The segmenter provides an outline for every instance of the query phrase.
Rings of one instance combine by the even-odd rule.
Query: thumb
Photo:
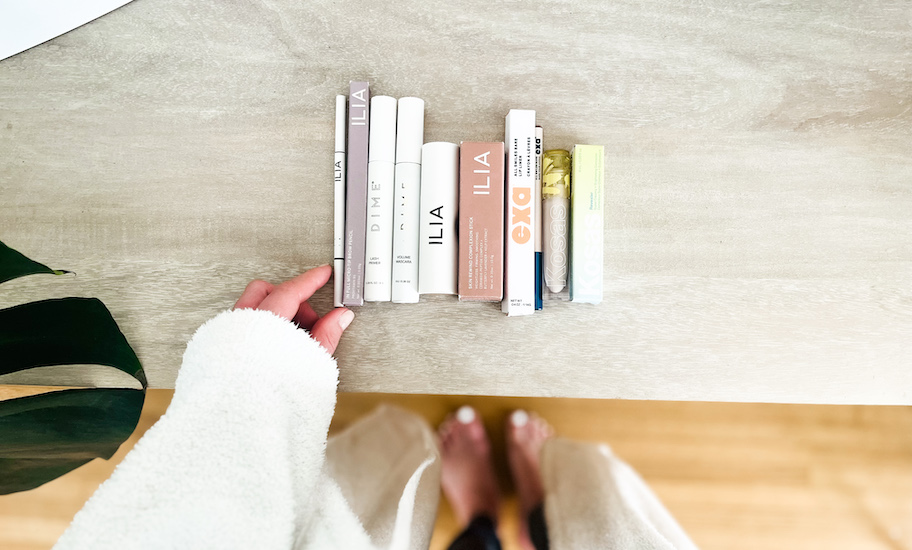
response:
[[[343,308],[336,308],[325,315],[316,322],[311,330],[311,336],[323,347],[331,354],[334,353],[344,331],[350,324],[354,318],[354,313],[350,310]]]

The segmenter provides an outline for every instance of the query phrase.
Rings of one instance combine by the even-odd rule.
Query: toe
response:
[[[471,406],[465,405],[456,410],[455,417],[461,424],[470,424],[475,421],[478,417],[476,412]]]
[[[439,438],[443,441],[447,441],[452,438],[453,428],[455,421],[452,415],[448,415],[445,419],[439,426],[437,431]]]
[[[553,430],[549,423],[537,414],[532,413],[531,418],[531,423],[533,427],[533,432],[537,438],[542,438],[550,436],[553,432]]]
[[[523,440],[525,432],[529,429],[529,414],[525,411],[520,409],[514,411],[509,415],[506,429],[506,433],[508,440],[515,442]]]
[[[527,411],[520,409],[514,411],[510,416],[510,422],[513,426],[517,428],[521,428],[525,426],[529,423],[530,419],[535,417],[534,412],[531,417]]]
[[[456,423],[456,419],[454,414],[450,412],[441,423],[438,428],[439,431],[444,431],[449,432],[452,428],[452,426]]]

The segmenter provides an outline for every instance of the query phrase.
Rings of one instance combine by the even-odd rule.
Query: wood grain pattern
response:
[[[77,278],[32,278],[3,285],[0,306],[54,295],[93,295],[106,302],[143,360],[153,387],[172,387],[186,340],[203,320],[231,305],[250,278],[280,281],[331,259],[331,157],[333,97],[352,79],[370,79],[375,93],[421,96],[428,102],[426,140],[502,140],[503,116],[510,107],[536,108],[548,148],[588,143],[606,144],[605,302],[597,307],[560,303],[529,319],[504,319],[494,306],[434,297],[416,306],[375,304],[361,308],[339,352],[344,391],[365,391],[827,403],[912,404],[912,128],[912,9],[904,2],[725,3],[472,2],[444,5],[272,1],[211,6],[139,0],[86,26],[0,63],[0,239],[51,266],[77,271]],[[103,373],[82,380],[47,372],[3,381],[43,384],[113,383]],[[325,292],[317,298],[318,309],[331,306]]]
[[[862,407],[712,403],[682,403],[530,398],[504,398],[363,394],[340,394],[331,430],[338,431],[382,403],[393,403],[417,413],[434,425],[462,404],[470,403],[484,420],[491,439],[497,472],[506,497],[500,529],[505,550],[518,549],[515,503],[503,452],[503,422],[516,407],[539,412],[564,437],[610,443],[615,452],[638,470],[701,549],[786,550],[912,550],[912,407]],[[51,547],[83,504],[152,423],[166,410],[172,391],[151,390],[137,432],[110,461],[96,460],[36,490],[0,497],[0,548],[7,550],[43,550]],[[430,549],[445,549],[459,527],[444,498]],[[0,396],[16,389],[0,386]]]

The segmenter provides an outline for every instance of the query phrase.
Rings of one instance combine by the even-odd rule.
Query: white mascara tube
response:
[[[396,131],[396,99],[388,96],[375,96],[371,98],[369,132],[368,177],[365,278],[364,297],[365,301],[390,301],[391,295],[394,178]]]
[[[413,97],[399,98],[396,142],[395,195],[393,226],[392,301],[396,303],[415,303],[419,301],[419,240],[422,146],[424,138],[424,100]]]
[[[335,125],[334,183],[334,271],[333,275],[334,307],[342,307],[344,259],[345,208],[346,156],[345,148],[346,140],[346,95],[336,95]]]
[[[420,212],[419,290],[419,294],[457,294],[457,256],[458,252],[456,227],[458,198],[459,147],[455,143],[441,142],[425,143],[422,149]]]

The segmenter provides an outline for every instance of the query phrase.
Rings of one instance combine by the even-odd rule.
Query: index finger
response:
[[[332,273],[332,268],[327,264],[310,270],[277,286],[259,305],[257,309],[270,311],[291,321],[299,309],[300,305],[311,297],[316,291],[327,283]]]
[[[263,280],[254,280],[248,284],[241,296],[236,303],[233,309],[244,309],[246,308],[255,309],[274,288],[274,286]]]

